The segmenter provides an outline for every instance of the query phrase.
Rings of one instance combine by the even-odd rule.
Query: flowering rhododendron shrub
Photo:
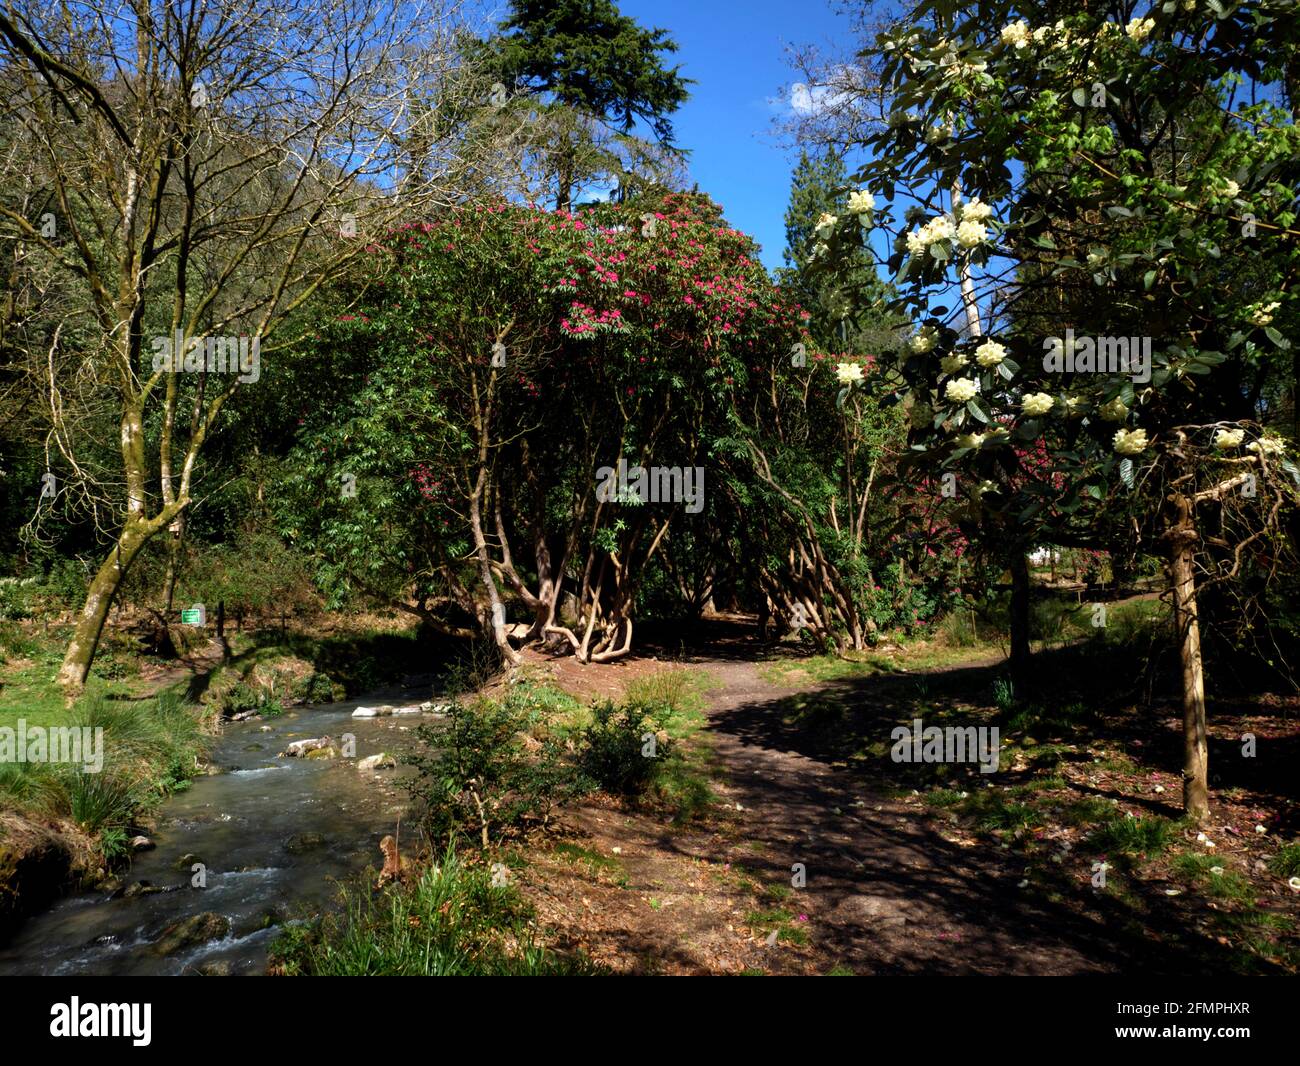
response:
[[[342,364],[325,384],[334,416],[306,425],[287,499],[307,499],[327,483],[323,508],[290,507],[291,527],[325,559],[322,577],[341,597],[360,592],[399,604],[446,633],[488,632],[508,658],[521,640],[567,645],[584,661],[602,662],[630,651],[639,596],[672,593],[702,609],[717,586],[748,605],[766,605],[790,627],[860,648],[878,626],[921,624],[944,600],[942,571],[930,553],[943,539],[918,540],[900,532],[912,508],[871,488],[878,466],[905,447],[896,413],[883,413],[865,391],[873,360],[819,353],[804,330],[807,315],[771,283],[749,238],[725,223],[718,208],[704,197],[668,195],[653,201],[551,212],[520,205],[472,206],[396,230],[374,247],[375,275],[315,341],[322,365]],[[349,476],[367,488],[350,496],[329,491]]]
[[[801,334],[801,313],[772,287],[749,238],[729,226],[706,198],[667,196],[651,205],[594,207],[578,214],[502,204],[467,208],[393,232],[374,249],[376,272],[357,302],[317,340],[325,360],[341,358],[348,367],[342,405],[353,417],[313,426],[304,433],[302,485],[350,475],[380,483],[356,498],[339,497],[303,530],[336,566],[339,584],[399,601],[408,586],[431,624],[454,631],[476,626],[491,631],[505,654],[512,655],[511,635],[566,642],[583,658],[598,661],[629,650],[638,588],[652,560],[725,524],[719,513],[737,503],[712,452],[715,442],[743,422]],[[602,495],[601,470],[667,469],[678,498],[642,498],[625,483]],[[513,632],[506,617],[523,609],[529,621]],[[573,597],[568,618],[560,614],[561,594]]]
[[[995,536],[1018,530],[1020,543],[1090,543],[1100,548],[1133,536],[1166,560],[1183,665],[1187,810],[1200,819],[1207,813],[1205,703],[1196,594],[1198,581],[1232,581],[1267,543],[1263,575],[1275,570],[1288,546],[1272,533],[1296,500],[1295,445],[1267,426],[1279,397],[1295,403],[1296,284],[1300,266],[1295,190],[1300,184],[1300,137],[1294,119],[1300,26],[1290,3],[1103,5],[1068,15],[1049,4],[960,4],[933,0],[916,5],[875,43],[879,78],[893,106],[888,124],[859,138],[872,159],[855,177],[877,200],[870,232],[856,220],[827,230],[828,257],[879,247],[899,289],[898,306],[923,324],[890,371],[909,416],[916,477],[951,471],[967,504]],[[1211,512],[1215,535],[1201,533]]]

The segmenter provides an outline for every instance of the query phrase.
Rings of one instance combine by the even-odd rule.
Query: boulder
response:
[[[309,851],[325,846],[325,838],[319,833],[308,832],[295,835],[288,840],[285,845],[285,850],[292,854],[297,854]]]
[[[332,737],[326,736],[319,738],[307,739],[291,742],[284,752],[280,752],[278,757],[306,757],[313,751],[333,747]]]
[[[390,704],[380,706],[361,706],[355,709],[352,715],[355,718],[368,718],[390,716],[393,712],[393,708]]]
[[[152,949],[155,954],[163,956],[171,955],[188,947],[224,937],[229,934],[230,926],[229,918],[212,912],[202,912],[183,919],[168,927],[154,944]]]
[[[395,768],[397,764],[395,758],[387,753],[382,752],[363,758],[357,762],[357,771],[372,771]]]
[[[906,901],[871,895],[851,895],[840,901],[833,912],[836,919],[856,924],[886,926],[903,926],[908,920],[908,906]]]

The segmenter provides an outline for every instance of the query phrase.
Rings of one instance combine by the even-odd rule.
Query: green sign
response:
[[[183,609],[181,612],[181,618],[182,624],[186,625],[199,626],[203,625],[203,612],[199,609],[194,608],[190,609]]]

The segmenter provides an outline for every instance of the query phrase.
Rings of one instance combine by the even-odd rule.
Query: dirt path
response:
[[[648,813],[587,804],[565,817],[574,835],[566,860],[553,853],[536,855],[530,894],[559,946],[586,950],[602,963],[622,972],[824,974],[837,967],[858,974],[1078,974],[1115,972],[1133,965],[1119,935],[1081,918],[1077,907],[1028,896],[1020,887],[1024,868],[1013,855],[928,818],[917,806],[870,790],[809,745],[807,736],[785,722],[793,690],[762,679],[753,644],[722,637],[685,660],[712,677],[704,735],[712,749],[718,805],[703,819],[675,827]],[[859,713],[868,714],[882,687],[880,678],[850,685]],[[629,660],[621,664],[628,677],[664,667],[662,661]],[[796,864],[802,864],[803,885],[796,884]]]
[[[708,730],[732,800],[739,803],[740,834],[731,859],[790,883],[794,864],[804,865],[806,886],[795,889],[791,901],[807,919],[809,944],[816,956],[835,959],[856,973],[999,974],[1072,974],[1116,971],[1123,961],[1101,947],[1067,912],[1055,913],[1028,902],[1017,887],[1021,877],[1013,862],[991,861],[985,848],[956,844],[931,831],[913,808],[855,785],[846,774],[783,743],[778,701],[787,694],[761,679],[755,662],[715,660],[701,662],[722,686],[711,694]]]

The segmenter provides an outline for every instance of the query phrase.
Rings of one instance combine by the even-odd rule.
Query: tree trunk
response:
[[[1175,631],[1180,653],[1184,728],[1184,806],[1186,814],[1198,824],[1208,819],[1208,757],[1206,705],[1194,565],[1194,554],[1197,537],[1191,499],[1180,493],[1172,497],[1175,523],[1170,532],[1169,576],[1172,584]]]
[[[1010,661],[1013,672],[1023,671],[1030,659],[1030,589],[1029,572],[1025,553],[1018,549],[1010,560],[1011,587],[1010,614]]]
[[[169,617],[174,607],[175,590],[179,574],[179,562],[184,536],[184,517],[177,517],[170,526],[173,535],[168,545],[168,560],[164,580],[164,593],[163,614]]]
[[[117,592],[131,564],[151,534],[146,522],[129,522],[120,533],[118,541],[90,583],[85,602],[79,616],[57,679],[68,695],[73,696],[83,687],[98,647],[108,615]]]

